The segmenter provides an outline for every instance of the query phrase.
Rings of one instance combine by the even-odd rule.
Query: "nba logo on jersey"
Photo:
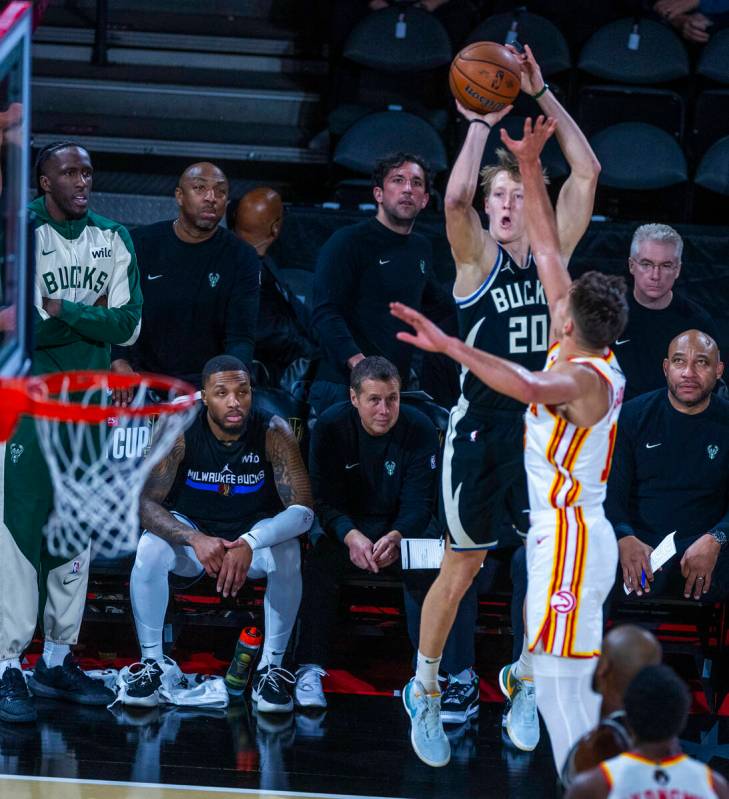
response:
[[[22,444],[12,443],[9,449],[11,461],[13,464],[17,464],[20,458],[24,451],[24,448]]]
[[[210,286],[214,288],[217,284],[220,278],[220,277],[219,273],[209,273],[208,277],[209,279]]]
[[[396,464],[392,461],[386,461],[385,464],[385,468],[387,473],[389,477],[393,476],[394,472],[395,472]]]

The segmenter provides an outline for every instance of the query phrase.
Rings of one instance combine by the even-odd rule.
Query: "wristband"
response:
[[[484,120],[479,118],[475,118],[471,120],[470,119],[469,125],[472,124],[476,123],[481,124],[485,126],[490,130],[492,128],[491,124],[490,124]]]
[[[537,100],[543,96],[549,89],[549,84],[545,82],[541,90],[535,94],[533,95],[533,99]]]

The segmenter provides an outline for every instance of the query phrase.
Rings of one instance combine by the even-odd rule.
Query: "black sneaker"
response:
[[[295,685],[296,679],[292,673],[280,667],[267,666],[256,672],[253,679],[252,698],[257,704],[258,711],[268,713],[290,713],[293,709],[293,701],[286,684]]]
[[[458,682],[451,674],[446,688],[441,697],[441,719],[443,723],[460,724],[464,722],[470,717],[478,713],[479,709],[479,677],[472,672],[472,679],[467,682]]]
[[[131,665],[125,678],[126,686],[123,699],[125,705],[144,707],[153,707],[159,705],[159,697],[158,690],[161,685],[161,680],[163,672],[162,667],[158,661],[152,658],[147,658],[140,662]]]
[[[64,659],[63,665],[50,668],[45,664],[43,657],[38,658],[33,676],[29,679],[28,684],[34,695],[48,698],[61,699],[85,705],[109,705],[115,698],[114,692],[105,686],[101,680],[91,678],[82,670],[74,660],[70,652]]]
[[[13,723],[32,722],[38,719],[33,699],[29,692],[22,672],[17,668],[6,668],[0,680],[0,720]]]

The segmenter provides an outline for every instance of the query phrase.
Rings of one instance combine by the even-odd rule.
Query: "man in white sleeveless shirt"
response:
[[[551,343],[544,371],[532,373],[519,365],[474,348],[447,335],[411,309],[393,303],[392,313],[415,327],[415,334],[399,333],[399,338],[427,350],[447,353],[493,389],[526,403],[525,459],[530,501],[530,528],[527,541],[528,586],[527,597],[527,633],[529,645],[520,662],[520,679],[533,676],[538,706],[550,734],[556,769],[560,773],[569,748],[598,721],[599,697],[590,689],[602,637],[602,604],[611,589],[618,556],[614,532],[602,509],[625,380],[608,346],[620,334],[628,319],[624,280],[590,271],[572,283],[561,256],[554,214],[543,181],[539,155],[557,122],[539,118],[534,126],[527,119],[522,141],[514,141],[502,131],[502,139],[518,159],[524,183],[527,230],[552,319]],[[412,729],[426,736],[435,726],[419,722],[416,706]]]

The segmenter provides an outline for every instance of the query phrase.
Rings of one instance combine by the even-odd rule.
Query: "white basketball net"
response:
[[[143,380],[132,389],[134,399],[126,406],[130,409],[149,407],[149,414],[134,416],[113,405],[108,384],[102,379],[96,385],[81,392],[69,393],[69,380],[65,381],[54,399],[66,403],[70,398],[77,406],[109,408],[108,418],[103,423],[64,421],[36,416],[35,421],[40,444],[49,468],[54,487],[54,507],[45,529],[48,551],[53,555],[70,559],[91,545],[91,555],[112,558],[135,551],[140,535],[139,498],[147,477],[156,464],[169,453],[176,439],[191,423],[196,413],[196,405],[187,403],[187,397],[175,397],[173,390],[156,391],[157,397],[150,396],[150,384]],[[156,400],[162,413],[157,414],[150,404]]]

